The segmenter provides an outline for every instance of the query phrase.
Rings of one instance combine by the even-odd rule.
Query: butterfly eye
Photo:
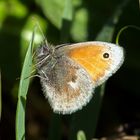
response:
[[[104,52],[106,53],[103,54],[103,58],[107,59],[108,57],[109,59],[109,53]]]

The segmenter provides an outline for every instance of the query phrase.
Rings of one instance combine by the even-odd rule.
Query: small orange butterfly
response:
[[[89,42],[78,43],[70,45],[60,45],[55,47],[46,43],[42,44],[36,51],[37,70],[40,76],[41,83],[43,88],[43,91],[45,95],[52,107],[54,112],[65,114],[70,114],[80,109],[88,103],[92,97],[95,87],[99,86],[104,82],[114,73],[119,69],[122,64],[124,60],[124,53],[123,48],[114,44],[110,43],[97,41]]]

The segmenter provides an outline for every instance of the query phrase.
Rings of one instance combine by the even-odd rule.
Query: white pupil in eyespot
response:
[[[104,53],[103,56],[103,58],[109,58],[109,53]]]

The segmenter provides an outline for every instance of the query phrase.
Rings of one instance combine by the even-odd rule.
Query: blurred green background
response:
[[[2,90],[0,105],[1,119],[0,125],[1,129],[0,133],[2,140],[15,139],[15,118],[18,92],[19,80],[20,74],[26,51],[30,41],[32,32],[35,24],[38,22],[45,35],[50,43],[55,45],[67,43],[73,43],[77,42],[98,40],[102,41],[115,42],[117,34],[121,28],[127,25],[134,25],[140,27],[140,5],[138,0],[105,0],[107,1],[99,0],[0,0],[0,56],[1,82],[0,90]],[[102,90],[98,88],[95,95],[88,105],[81,110],[71,115],[62,115],[54,114],[47,101],[43,96],[39,80],[38,78],[34,78],[31,83],[27,97],[26,116],[26,131],[25,135],[27,140],[46,140],[44,139],[57,140],[75,140],[78,131],[83,130],[88,140],[93,138],[110,137],[116,138],[123,135],[133,135],[140,136],[140,88],[139,90],[140,82],[140,31],[133,28],[129,28],[120,34],[119,43],[125,50],[125,61],[120,70],[107,81],[105,89],[98,94],[98,90]],[[34,42],[36,46],[40,43],[43,37],[39,30],[36,34]],[[95,96],[103,95],[99,97]]]

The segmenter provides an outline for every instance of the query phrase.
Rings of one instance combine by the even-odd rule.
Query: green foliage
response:
[[[62,21],[64,10],[65,4],[65,0],[61,0],[61,2],[58,0],[37,0],[37,2],[41,7],[46,17],[49,18],[49,19],[56,27],[60,29],[62,25]]]

